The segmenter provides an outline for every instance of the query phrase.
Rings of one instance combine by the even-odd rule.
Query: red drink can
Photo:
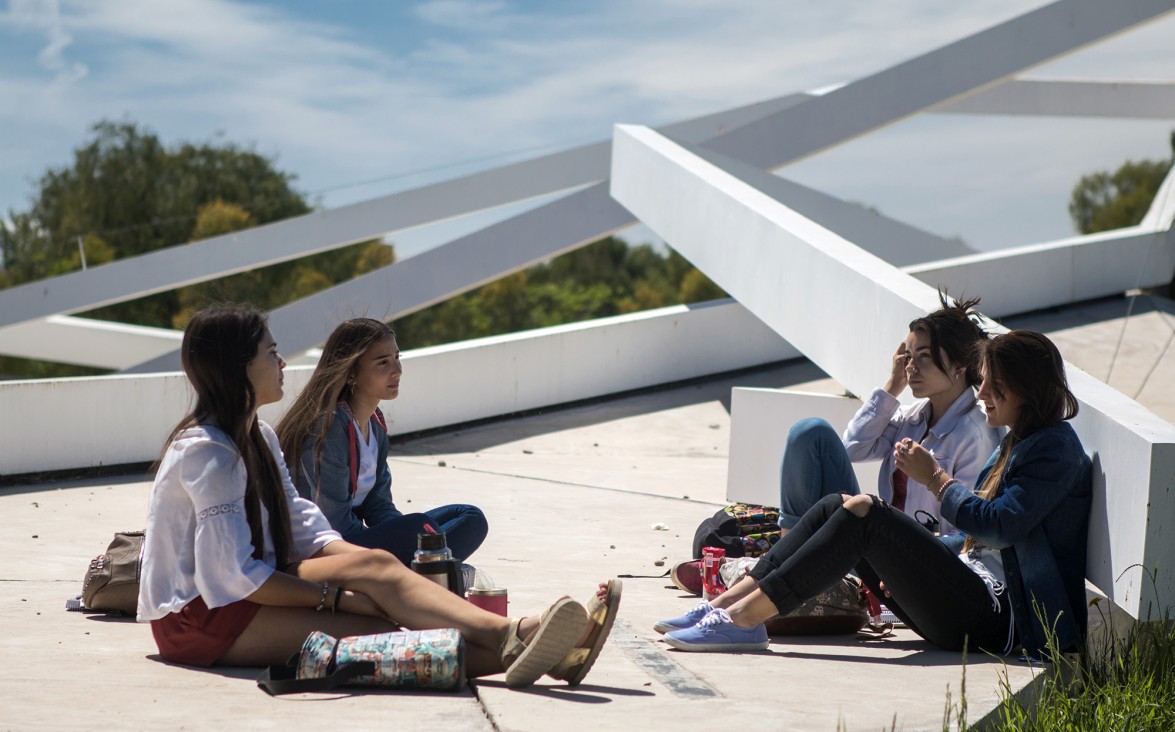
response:
[[[704,547],[702,564],[703,574],[703,596],[706,601],[712,600],[726,590],[720,575],[719,569],[725,557],[725,550],[717,547]]]
[[[497,587],[489,589],[480,589],[472,588],[467,591],[467,599],[471,604],[493,613],[506,617],[507,615],[508,597],[506,588]]]

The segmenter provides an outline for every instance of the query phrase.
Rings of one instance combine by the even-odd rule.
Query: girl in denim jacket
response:
[[[365,547],[386,549],[407,565],[412,561],[418,533],[443,531],[455,558],[463,562],[481,545],[489,528],[482,511],[473,505],[454,504],[407,515],[398,510],[392,499],[390,470],[387,461],[387,427],[378,403],[397,398],[402,371],[395,334],[387,325],[375,319],[359,318],[343,322],[330,334],[313,375],[277,428],[288,467],[299,493],[319,506],[333,528],[349,542]]]
[[[1008,653],[1018,644],[1029,657],[1038,657],[1046,650],[1048,633],[1054,634],[1057,650],[1071,650],[1084,642],[1086,627],[1084,586],[1088,518],[1092,497],[1091,462],[1067,420],[1076,415],[1079,405],[1068,388],[1060,353],[1044,335],[1029,331],[1011,331],[985,343],[982,350],[983,381],[979,392],[989,425],[1010,429],[977,478],[977,493],[949,473],[918,442],[904,438],[893,447],[895,463],[940,503],[943,516],[967,534],[962,553],[936,538],[907,515],[873,496],[830,495],[820,500],[739,583],[710,603],[702,603],[684,616],[657,625],[677,629],[667,633],[665,641],[682,650],[758,650],[769,646],[764,621],[777,614],[786,614],[854,569],[873,591],[887,594],[887,605],[916,633],[942,649]]]

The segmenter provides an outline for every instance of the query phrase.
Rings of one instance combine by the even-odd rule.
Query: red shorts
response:
[[[197,596],[180,611],[152,621],[151,626],[156,643],[162,657],[170,661],[195,666],[210,666],[222,657],[252,621],[262,606],[247,600],[241,600],[219,608],[209,610],[201,597]]]

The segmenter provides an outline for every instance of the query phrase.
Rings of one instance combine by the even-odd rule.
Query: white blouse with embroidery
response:
[[[262,559],[255,559],[244,503],[246,472],[238,450],[228,435],[216,427],[204,425],[184,430],[169,446],[156,475],[149,506],[137,616],[142,623],[177,612],[199,595],[209,608],[221,607],[251,595],[274,573],[276,561],[268,525],[268,513],[262,506],[262,524],[265,543]],[[341,539],[314,503],[299,496],[289,477],[276,434],[268,424],[260,422],[261,430],[278,466],[288,504],[292,529],[292,562],[310,557],[331,541]]]

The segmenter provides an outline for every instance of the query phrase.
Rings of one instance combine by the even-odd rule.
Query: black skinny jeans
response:
[[[996,611],[985,583],[959,557],[911,517],[876,498],[865,517],[859,517],[842,507],[842,497],[834,494],[821,499],[749,572],[782,615],[792,611],[805,601],[827,589],[853,569],[880,599],[879,579],[892,595],[884,600],[887,606],[921,637],[941,648],[949,650],[984,650],[1001,655],[1007,646],[1011,609],[1006,593],[1000,595],[1000,611]]]

